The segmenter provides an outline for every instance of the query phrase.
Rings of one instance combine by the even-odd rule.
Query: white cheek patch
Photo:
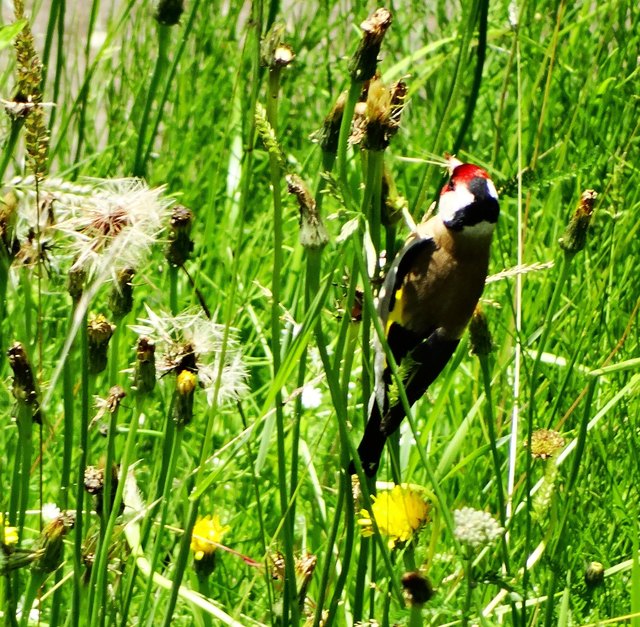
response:
[[[453,221],[457,212],[463,209],[474,202],[475,198],[473,194],[464,186],[458,186],[455,190],[446,192],[440,197],[439,204],[439,214],[444,223]]]
[[[486,182],[489,195],[496,200],[498,200],[498,194],[494,184],[493,183],[490,179],[487,179]]]

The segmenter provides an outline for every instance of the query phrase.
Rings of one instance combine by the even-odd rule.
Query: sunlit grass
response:
[[[638,233],[638,6],[629,0],[588,3],[500,3],[487,4],[398,3],[378,57],[384,85],[403,78],[409,88],[398,132],[383,151],[350,147],[346,121],[329,146],[316,133],[344,89],[349,112],[361,91],[348,62],[358,45],[360,24],[377,7],[355,3],[228,3],[188,2],[178,25],[157,24],[151,2],[65,3],[55,0],[25,7],[25,20],[16,27],[10,5],[5,6],[0,34],[0,94],[10,111],[0,119],[2,194],[0,215],[0,431],[0,510],[4,527],[0,610],[8,625],[28,624],[24,606],[39,607],[41,624],[181,624],[344,624],[375,619],[380,624],[480,624],[582,625],[640,620],[639,509]],[[429,521],[407,542],[388,543],[371,522],[372,537],[362,537],[355,519],[371,506],[370,485],[354,497],[346,467],[363,430],[372,378],[372,340],[379,331],[371,299],[379,285],[368,277],[380,250],[395,251],[407,232],[403,219],[392,227],[379,222],[382,161],[395,181],[399,203],[419,221],[441,186],[443,153],[452,152],[489,170],[501,194],[501,208],[483,306],[495,350],[472,355],[467,337],[382,458],[378,490],[396,481],[422,487],[430,497]],[[81,188],[93,207],[109,187],[97,181],[141,175],[166,210],[144,241],[116,239],[139,218],[83,226],[69,214],[70,196]],[[183,315],[217,330],[209,353],[191,336],[155,338],[156,387],[141,385],[139,332],[151,319]],[[453,532],[454,512],[467,507],[486,512],[507,531],[494,543],[467,549]],[[330,239],[324,248],[300,244],[299,199],[287,193],[285,174],[296,174]],[[28,21],[45,78],[39,99],[30,99],[35,73],[17,83],[13,40]],[[569,255],[558,243],[586,189],[598,192],[584,248]],[[189,548],[197,516],[216,518],[225,531],[204,574]],[[105,369],[93,369],[85,324],[96,313],[116,323]],[[280,35],[296,55],[287,67],[265,67],[260,44],[275,19],[286,24]],[[83,466],[103,467],[108,459],[130,470],[129,479],[105,472],[108,496],[102,506],[83,489]],[[110,312],[112,281],[129,264],[135,264],[132,311]],[[409,609],[403,597],[403,575],[410,570],[428,578],[436,594]],[[179,203],[195,214],[179,263],[167,250],[177,238],[170,211]],[[565,445],[545,459],[529,455],[533,432],[541,428],[560,432]],[[47,530],[39,512],[47,502],[77,513],[75,530],[63,519]],[[93,396],[105,399],[117,383],[127,395],[100,415]],[[35,102],[51,131],[47,155],[39,151],[46,140],[39,120],[23,116]],[[31,379],[15,375],[19,341],[34,373]],[[71,294],[67,291],[69,270],[82,265],[89,272]],[[247,381],[229,394],[230,363]],[[95,261],[93,269],[78,263],[78,252]]]

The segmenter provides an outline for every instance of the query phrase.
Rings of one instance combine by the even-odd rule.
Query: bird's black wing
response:
[[[420,398],[444,368],[460,341],[442,338],[436,329],[429,329],[424,333],[417,333],[401,325],[399,313],[402,307],[402,288],[408,273],[414,269],[419,257],[436,251],[436,242],[431,238],[415,238],[407,243],[392,264],[380,293],[378,312],[385,329],[387,342],[396,362],[410,407]],[[376,398],[371,404],[370,413],[363,437],[357,449],[366,474],[371,477],[376,474],[383,449],[387,439],[399,426],[406,414],[400,398],[398,387],[384,356],[384,351],[379,346],[376,367]],[[421,271],[426,272],[429,256],[421,260]]]

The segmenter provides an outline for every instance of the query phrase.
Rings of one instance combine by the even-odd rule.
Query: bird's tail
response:
[[[361,441],[357,450],[365,473],[368,477],[372,477],[376,475],[387,438],[382,429],[381,424],[382,421],[380,407],[374,398],[372,405],[368,421]],[[352,461],[349,468],[350,475],[356,473],[354,462]]]

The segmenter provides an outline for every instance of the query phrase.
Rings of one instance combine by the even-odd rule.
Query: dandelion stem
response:
[[[280,318],[281,296],[281,273],[283,265],[283,223],[281,197],[281,167],[276,156],[269,152],[270,175],[273,195],[273,247],[271,323],[271,347],[274,377],[278,372],[281,364],[281,329]],[[287,488],[284,416],[281,391],[277,390],[275,398],[278,462],[278,471],[281,513],[284,520],[283,531],[285,566],[285,574],[294,573],[295,568],[293,551],[294,527],[293,507],[289,509],[289,493],[294,494]],[[273,130],[277,135],[278,119],[278,108],[281,68],[276,66],[269,69],[266,110],[267,119]],[[285,577],[282,619],[284,624],[289,624],[289,611],[291,611],[291,624],[298,624],[299,618],[295,578],[290,575]],[[295,486],[289,486],[292,491]]]
[[[553,319],[559,303],[565,283],[571,272],[571,263],[575,254],[564,250],[557,279],[546,313],[536,355],[531,368],[530,382],[531,396],[529,400],[529,410],[527,414],[527,451],[531,450],[534,419],[536,412],[536,395],[538,374],[542,355],[545,349],[551,331]],[[525,550],[525,555],[529,555],[531,550],[533,526],[532,521],[532,458],[530,454],[526,455],[525,473],[526,517]],[[525,559],[523,570],[522,583],[524,598],[526,598],[529,579],[529,570]],[[526,605],[523,603],[522,610],[521,624],[525,627],[526,623]]]
[[[339,179],[345,199],[350,199],[351,195],[348,183],[347,164],[348,141],[351,130],[351,124],[357,102],[362,90],[362,84],[356,81],[352,81],[350,86],[341,121],[337,153],[337,167]]]
[[[133,169],[133,175],[137,177],[144,177],[146,173],[146,168],[144,148],[147,144],[147,130],[157,90],[168,63],[167,48],[170,38],[171,26],[164,25],[158,23],[157,28],[158,42],[158,46],[155,65],[148,91],[138,133],[138,138]],[[153,138],[148,141],[151,143]]]
[[[156,116],[153,125],[142,161],[142,169],[146,171],[146,165],[153,149],[153,145],[164,113],[164,106],[168,99],[172,84],[180,61],[184,52],[188,39],[193,27],[199,6],[201,0],[195,0],[192,4],[190,13],[183,30],[179,45],[176,51],[170,68],[162,95],[158,103]],[[142,133],[139,137],[143,139]]]
[[[119,479],[112,506],[109,508],[110,499],[105,486],[104,496],[105,500],[104,509],[105,515],[108,511],[106,527],[100,541],[94,566],[97,573],[95,592],[95,601],[90,624],[96,624],[98,618],[102,624],[105,618],[104,613],[105,604],[104,599],[106,594],[109,550],[116,521],[119,516],[129,469],[134,457],[138,425],[143,414],[143,401],[139,394],[136,398],[136,407],[131,416],[126,443],[120,466]],[[110,429],[115,428],[116,418],[118,411],[113,411]],[[105,477],[111,476],[111,467],[107,462],[107,471]]]
[[[88,317],[86,311],[83,316],[80,347],[81,353],[81,409],[79,438],[80,454],[78,459],[77,472],[76,509],[74,532],[74,581],[71,618],[73,626],[77,626],[80,622],[83,584],[81,575],[83,568],[82,554],[84,503],[84,484],[82,480],[87,463],[88,453],[88,441],[89,407],[93,377],[89,377],[89,357],[87,324],[88,326]]]
[[[496,492],[498,503],[498,514],[501,526],[506,529],[506,517],[504,488],[502,478],[502,467],[498,450],[495,426],[495,417],[493,407],[493,401],[491,391],[491,369],[489,356],[485,354],[478,354],[482,375],[482,379],[485,395],[485,420],[489,436],[489,443],[491,451],[494,468]],[[507,574],[510,572],[508,548],[504,534],[500,540],[503,558],[503,563]]]
[[[155,573],[163,550],[162,543],[172,492],[175,490],[173,486],[177,460],[180,455],[180,451],[184,432],[184,426],[176,429],[173,439],[163,487],[161,513],[150,562],[150,573]],[[145,616],[149,605],[153,583],[153,577],[149,577],[140,613],[141,618]],[[170,414],[166,420],[173,420]]]

